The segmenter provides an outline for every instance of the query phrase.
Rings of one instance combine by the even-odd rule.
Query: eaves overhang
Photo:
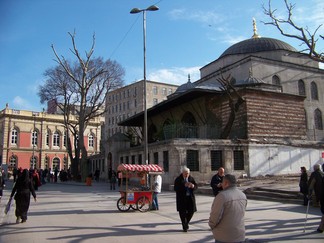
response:
[[[215,90],[201,89],[196,87],[196,88],[188,90],[184,92],[179,93],[175,93],[169,96],[168,99],[157,104],[147,110],[147,116],[150,117],[154,116],[160,113],[175,107],[186,103],[198,98],[202,97],[207,94],[217,93],[218,94],[222,93],[221,89]],[[138,127],[143,126],[144,120],[144,111],[143,111],[117,124],[120,126],[133,126]]]

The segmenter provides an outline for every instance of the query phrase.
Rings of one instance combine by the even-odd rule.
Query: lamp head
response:
[[[140,12],[143,11],[138,8],[133,8],[130,12],[131,14],[135,14]]]
[[[156,6],[154,5],[153,5],[149,7],[145,10],[150,11],[156,11],[160,9]]]

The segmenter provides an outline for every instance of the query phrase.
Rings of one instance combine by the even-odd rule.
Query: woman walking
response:
[[[301,172],[299,185],[300,189],[300,191],[303,195],[303,205],[306,206],[308,205],[308,176],[305,166],[301,167]]]
[[[30,202],[30,194],[32,194],[36,203],[36,194],[34,189],[32,180],[30,178],[29,173],[27,169],[24,169],[21,175],[17,180],[12,190],[10,198],[14,197],[14,198],[16,202],[16,207],[15,214],[17,218],[15,223],[19,223],[21,218],[21,223],[23,223],[27,221],[27,213],[29,208]]]

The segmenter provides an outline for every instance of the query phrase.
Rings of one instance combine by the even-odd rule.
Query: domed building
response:
[[[213,62],[201,68],[201,78],[198,83],[214,82],[215,78],[219,77],[221,74],[225,76],[229,73],[234,81],[239,81],[242,85],[242,80],[247,80],[252,73],[254,78],[261,80],[265,83],[275,85],[279,87],[283,93],[295,94],[305,96],[304,104],[307,126],[307,140],[324,141],[323,124],[323,114],[322,107],[324,107],[324,100],[322,96],[324,89],[324,70],[319,68],[319,63],[310,59],[307,55],[301,53],[288,44],[280,40],[261,37],[255,32],[251,39],[245,40],[233,45],[223,52],[219,58]]]
[[[201,78],[193,83],[189,80],[166,100],[148,110],[148,131],[155,131],[147,136],[157,138],[149,144],[149,162],[159,164],[165,168],[164,183],[172,185],[174,179],[179,173],[181,166],[187,165],[194,176],[201,183],[208,182],[212,176],[221,165],[227,173],[232,173],[238,176],[249,176],[289,174],[298,174],[301,166],[311,169],[314,164],[322,162],[322,151],[324,151],[323,114],[324,100],[322,96],[324,89],[324,70],[319,69],[319,63],[311,59],[306,55],[299,52],[289,44],[277,39],[261,37],[256,33],[256,27],[254,22],[254,32],[253,37],[233,45],[226,50],[214,61],[204,66],[200,70]],[[143,113],[139,113],[119,125],[143,127]],[[130,148],[119,153],[120,158],[127,156],[134,156],[142,150],[138,148]]]

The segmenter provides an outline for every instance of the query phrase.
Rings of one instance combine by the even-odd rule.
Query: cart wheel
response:
[[[137,209],[141,212],[147,212],[150,208],[150,202],[148,198],[144,196],[140,197],[139,197],[136,203],[137,205]]]
[[[126,203],[126,201],[125,197],[120,197],[122,198],[118,199],[117,203],[117,207],[120,211],[125,212],[129,210],[130,209],[130,205]]]
[[[133,204],[130,204],[130,208],[134,209],[132,210],[137,210],[137,205]]]

